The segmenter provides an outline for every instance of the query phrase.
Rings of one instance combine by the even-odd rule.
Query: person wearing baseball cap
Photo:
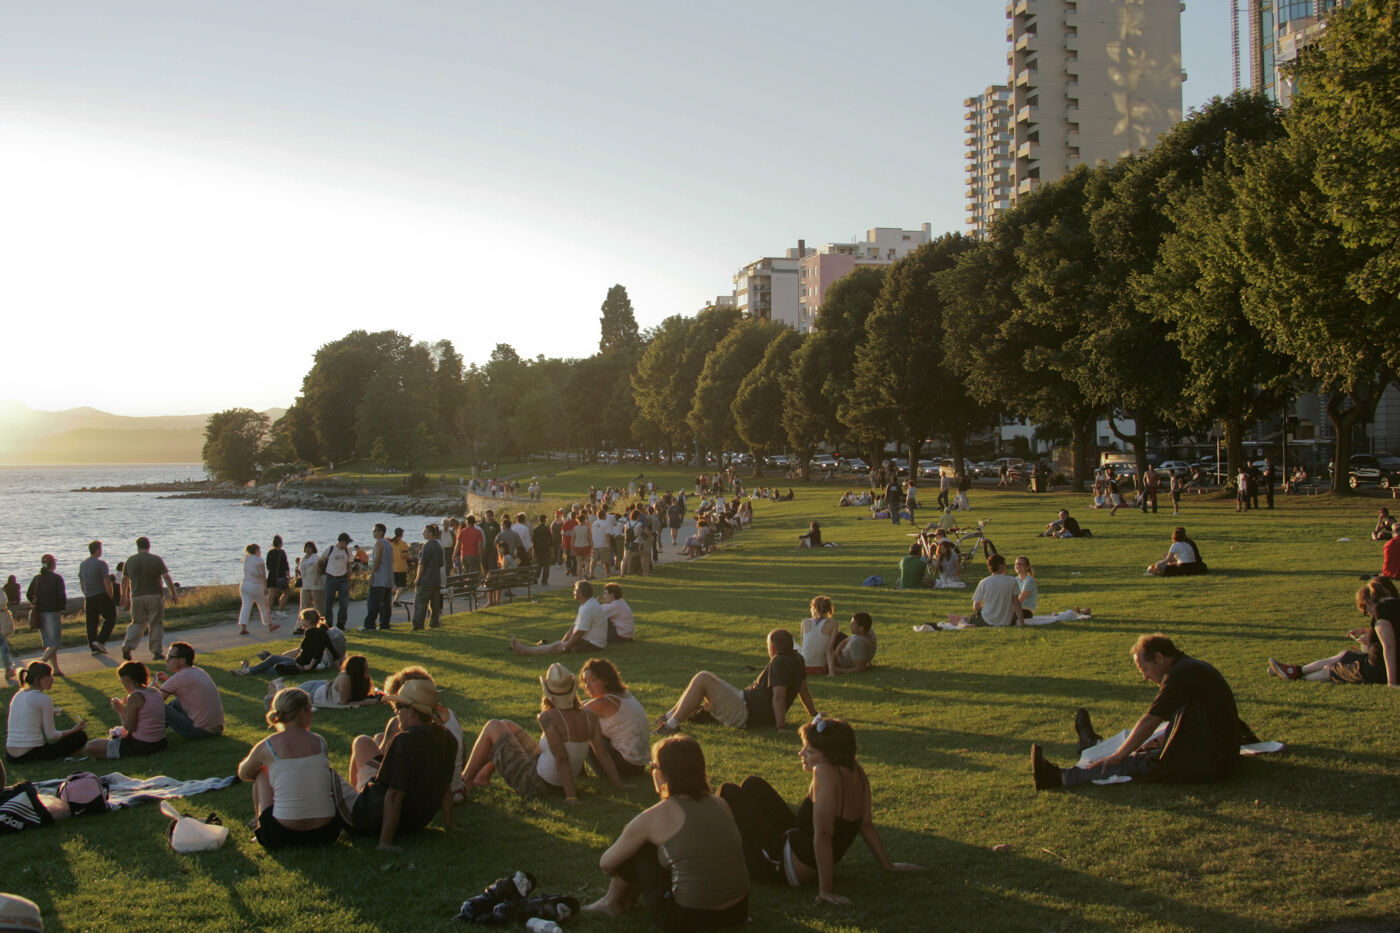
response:
[[[323,564],[323,578],[324,598],[323,615],[329,623],[334,618],[336,627],[343,631],[346,627],[348,617],[349,595],[349,575],[353,557],[349,549],[352,539],[348,533],[343,532],[338,535],[337,543],[328,549],[325,555],[320,559]],[[334,611],[338,601],[338,612]]]
[[[517,723],[506,720],[492,720],[486,723],[474,745],[462,773],[464,783],[468,789],[488,783],[492,773],[498,772],[510,787],[523,796],[544,798],[563,793],[567,803],[578,803],[576,781],[590,750],[596,758],[598,768],[616,789],[624,788],[607,746],[596,714],[578,705],[576,679],[564,665],[556,661],[540,679],[542,689],[541,712],[537,717],[542,733],[537,744]]]
[[[52,554],[44,554],[41,558],[41,570],[30,582],[26,595],[32,607],[30,611],[38,614],[43,650],[40,660],[49,664],[52,668],[54,676],[65,677],[58,664],[58,653],[62,643],[61,638],[62,613],[67,609],[67,599],[64,579],[55,572],[56,560]]]
[[[386,744],[378,770],[365,783],[346,794],[343,813],[353,835],[378,835],[380,851],[399,851],[395,839],[427,827],[436,812],[441,812],[444,829],[452,829],[452,801],[451,786],[457,754],[457,741],[440,723],[438,690],[430,680],[412,679],[401,682],[397,693],[385,695],[384,702],[393,704],[399,732]],[[363,734],[354,740],[349,771],[351,786],[365,770],[359,765],[381,754],[372,737]]]

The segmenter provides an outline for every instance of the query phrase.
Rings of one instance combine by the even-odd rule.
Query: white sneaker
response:
[[[938,631],[932,624],[924,623],[924,624],[912,626],[912,630],[917,633],[930,633]]]

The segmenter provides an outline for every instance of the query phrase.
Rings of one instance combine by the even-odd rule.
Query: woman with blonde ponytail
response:
[[[342,827],[336,812],[333,795],[334,776],[329,763],[324,739],[310,729],[313,713],[311,697],[299,687],[289,687],[276,692],[266,717],[268,724],[277,731],[253,747],[237,769],[239,778],[253,783],[254,818],[250,822],[257,839],[265,848],[274,849],[290,846],[320,846],[332,844],[339,837]]]

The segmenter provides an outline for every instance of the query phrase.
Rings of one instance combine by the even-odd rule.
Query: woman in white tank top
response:
[[[830,657],[839,627],[834,619],[834,608],[831,599],[826,596],[817,596],[810,602],[811,617],[803,621],[800,627],[801,651],[808,674],[824,674],[830,671]]]
[[[341,826],[332,797],[334,777],[327,755],[324,739],[310,730],[313,713],[310,695],[297,686],[278,691],[267,714],[268,724],[278,730],[275,734],[255,745],[237,769],[239,778],[253,783],[254,818],[252,822],[256,837],[266,848],[273,849],[289,846],[329,845],[339,837]]]
[[[580,671],[580,681],[591,699],[583,705],[598,717],[600,728],[619,774],[630,776],[642,775],[649,758],[649,736],[651,725],[641,704],[627,689],[613,663],[607,659],[596,658],[588,661]]]

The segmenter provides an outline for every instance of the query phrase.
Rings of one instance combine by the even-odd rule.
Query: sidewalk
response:
[[[201,627],[165,633],[166,649],[173,641],[184,641],[195,647],[196,655],[238,648],[243,649],[250,660],[255,660],[257,652],[264,649],[279,653],[294,652],[300,638],[292,634],[297,613],[290,604],[283,617],[272,620],[280,625],[279,631],[271,633],[260,624],[255,610],[250,621],[248,635],[237,634],[237,612],[230,612],[225,620]],[[114,671],[122,663],[120,649],[125,626],[119,624],[107,646],[109,655],[93,655],[86,646],[68,648],[59,652],[59,666],[67,674],[78,674],[106,668]],[[679,551],[685,540],[695,529],[694,518],[689,516],[678,534],[676,547],[670,544],[669,529],[662,529],[663,546],[656,565],[686,562]],[[536,594],[570,591],[577,577],[567,576],[562,566],[550,566],[550,584],[533,587]],[[347,617],[346,632],[358,634],[367,610],[367,601],[351,601]],[[404,619],[404,609],[396,608],[393,615],[391,633],[411,631],[411,627]],[[151,664],[150,655],[144,635],[133,652],[133,659]],[[628,578],[613,576],[594,580],[595,592],[600,592],[604,582],[617,582],[625,587]],[[39,656],[35,653],[15,662],[20,665]]]

